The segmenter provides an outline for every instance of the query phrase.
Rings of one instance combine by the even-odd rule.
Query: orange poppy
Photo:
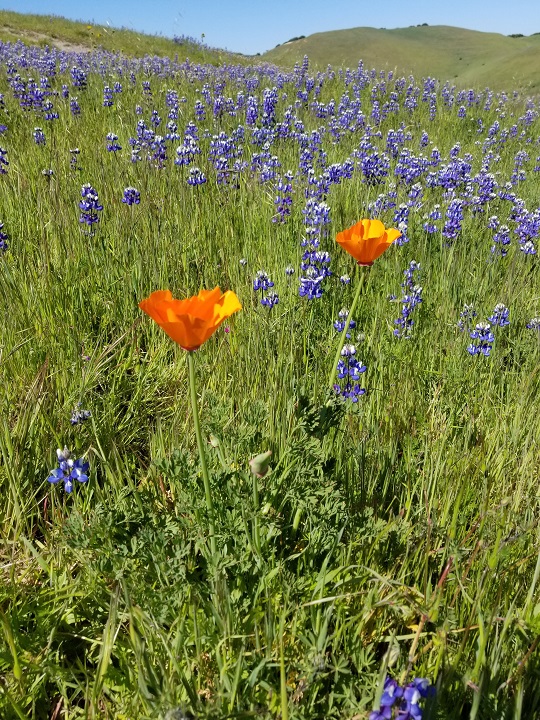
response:
[[[223,292],[217,287],[212,290],[201,290],[198,295],[184,300],[174,299],[169,290],[155,291],[150,296],[139,303],[139,307],[146,313],[178,344],[185,350],[190,351],[196,350],[212,335],[222,322],[242,307],[235,293],[231,291]]]
[[[335,240],[350,254],[355,258],[359,265],[366,266],[371,266],[375,260],[386,251],[386,250],[395,240],[401,236],[401,232],[394,228],[386,229],[383,223],[379,220],[362,219],[350,228],[338,233]]]

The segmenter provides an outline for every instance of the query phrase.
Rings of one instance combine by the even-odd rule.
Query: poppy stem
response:
[[[190,393],[193,417],[203,479],[207,510],[209,518],[209,530],[210,544],[212,555],[216,556],[216,548],[214,518],[214,510],[211,492],[210,481],[201,431],[198,409],[195,374],[195,364],[192,351],[187,351],[189,374]]]
[[[346,337],[350,323],[353,318],[353,314],[356,308],[360,294],[364,284],[366,273],[361,271],[353,302],[346,319],[345,326],[341,334],[340,340],[334,360],[329,380],[329,391],[332,393],[334,389],[334,384],[338,365],[343,347],[346,341]]]

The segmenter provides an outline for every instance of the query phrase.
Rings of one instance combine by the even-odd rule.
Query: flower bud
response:
[[[270,457],[272,453],[270,450],[263,453],[259,454],[252,458],[249,462],[251,472],[259,478],[266,476],[270,469],[269,462]]]

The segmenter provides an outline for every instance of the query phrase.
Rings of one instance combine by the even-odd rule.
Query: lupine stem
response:
[[[210,482],[204,447],[202,437],[198,409],[195,375],[195,368],[193,352],[187,352],[188,360],[189,375],[190,393],[193,417],[198,448],[204,485],[207,510],[209,518],[209,530],[210,544],[212,555],[215,556],[216,552],[216,548],[214,518],[214,510],[211,492]]]
[[[329,380],[329,391],[332,392],[334,387],[334,383],[342,349],[345,343],[348,330],[364,283],[366,273],[361,271],[354,299],[346,320],[344,328],[341,335],[331,372]]]

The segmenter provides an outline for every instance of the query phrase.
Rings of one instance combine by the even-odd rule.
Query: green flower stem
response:
[[[329,380],[329,391],[332,392],[335,380],[337,369],[341,354],[341,352],[346,340],[346,335],[360,296],[360,294],[364,284],[366,273],[361,271],[356,291],[353,302],[348,314],[344,329],[343,329],[335,357]]]
[[[193,356],[193,352],[187,351],[188,360],[190,393],[193,417],[203,479],[205,492],[206,503],[209,519],[209,530],[210,544],[212,555],[215,556],[216,552],[216,548],[214,518],[214,510],[211,492],[210,481],[201,431],[198,409],[195,374],[195,365]]]
[[[259,498],[258,476],[254,473],[252,475],[253,500],[254,508],[253,531],[253,539],[256,552],[260,555],[261,548],[260,545],[260,535],[259,518],[258,516],[260,503]]]

